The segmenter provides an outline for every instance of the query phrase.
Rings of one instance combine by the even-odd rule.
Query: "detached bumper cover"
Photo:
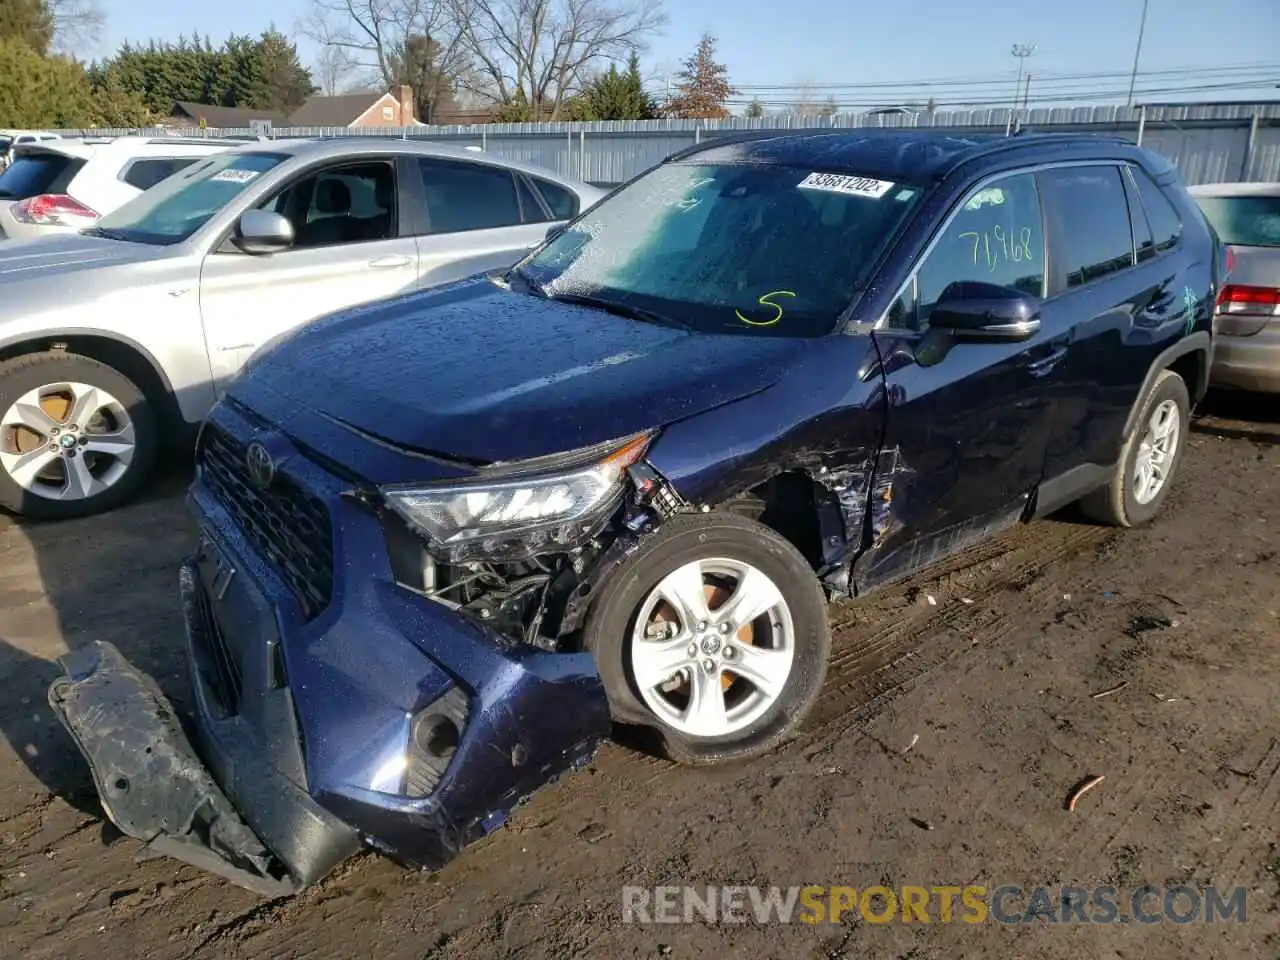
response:
[[[60,659],[66,674],[50,686],[49,703],[87,759],[106,814],[124,833],[148,843],[148,854],[169,856],[192,864],[262,894],[272,896],[294,893],[304,885],[285,863],[273,854],[240,816],[201,761],[183,731],[174,709],[152,678],[130,665],[112,644],[99,642]],[[317,808],[306,811],[345,857],[359,846],[356,835],[338,821]],[[302,799],[278,792],[278,803],[300,805]]]

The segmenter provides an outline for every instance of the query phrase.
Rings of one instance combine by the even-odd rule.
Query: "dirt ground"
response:
[[[1031,525],[882,596],[831,608],[837,638],[825,695],[801,738],[773,755],[742,765],[691,771],[607,744],[592,767],[542,791],[502,829],[435,875],[412,874],[372,854],[357,857],[319,887],[291,900],[265,901],[173,860],[133,861],[141,845],[104,825],[85,767],[47,708],[44,694],[59,653],[98,638],[110,640],[184,700],[174,568],[192,542],[181,496],[188,477],[172,470],[149,500],[107,517],[51,526],[0,522],[0,958],[431,958],[722,957],[834,960],[857,957],[1280,957],[1280,404],[1252,397],[1217,397],[1201,411],[1167,512],[1148,528],[1118,533],[1066,517]],[[841,925],[642,925],[621,923],[624,884],[849,884],[921,885],[1196,884],[1248,889],[1248,918],[1242,923],[1124,925],[870,924],[849,914]],[[1107,777],[1072,813],[1063,808],[1070,788],[1090,773]]]

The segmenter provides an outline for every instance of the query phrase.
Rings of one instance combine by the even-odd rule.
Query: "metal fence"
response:
[[[499,157],[529,162],[589,181],[608,184],[622,182],[674,152],[708,139],[742,131],[785,131],[864,128],[923,129],[961,133],[1006,133],[1015,120],[1007,108],[910,115],[839,114],[828,118],[795,115],[760,119],[617,121],[574,123],[505,124],[395,128],[275,128],[272,137],[373,136],[435,140],[476,147]],[[1021,126],[1043,132],[1084,132],[1124,136],[1164,155],[1177,165],[1186,184],[1232,181],[1280,181],[1280,102],[1124,107],[1108,106],[1034,109],[1021,116]],[[130,134],[201,136],[255,134],[260,130],[232,130],[156,128],[63,131],[64,135],[116,136]]]

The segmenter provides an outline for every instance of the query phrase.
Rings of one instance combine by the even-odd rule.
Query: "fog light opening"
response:
[[[460,742],[460,732],[455,722],[447,716],[431,715],[420,721],[415,732],[415,742],[419,749],[428,756],[438,759],[446,759],[452,755]]]

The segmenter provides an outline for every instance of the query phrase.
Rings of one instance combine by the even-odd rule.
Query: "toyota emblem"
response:
[[[264,491],[269,488],[275,479],[276,465],[270,453],[262,443],[254,441],[248,446],[246,454],[246,464],[250,481],[254,487]]]

